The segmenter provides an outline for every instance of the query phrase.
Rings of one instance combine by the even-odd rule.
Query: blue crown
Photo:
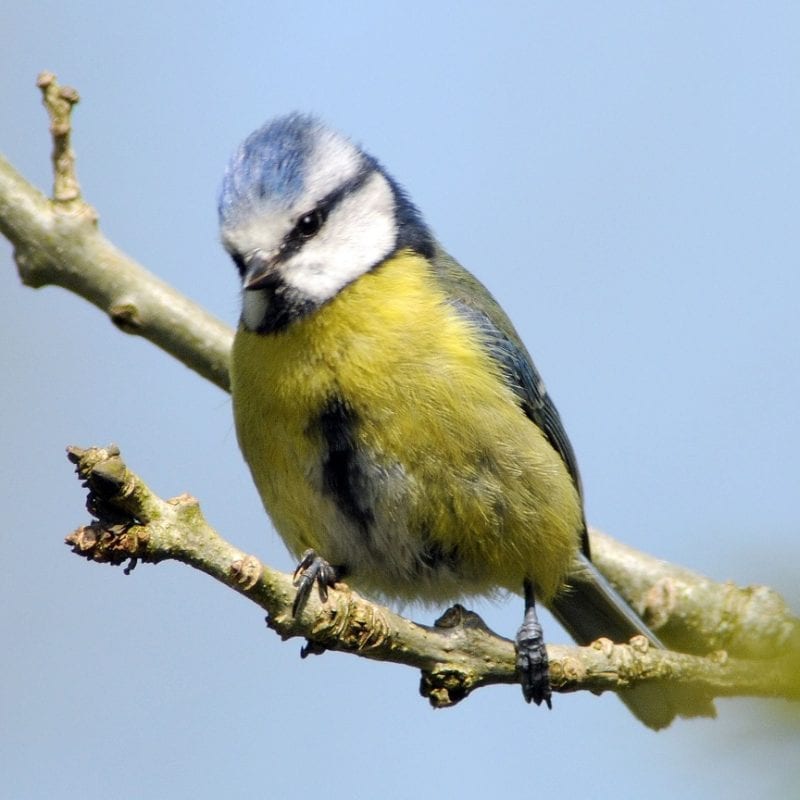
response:
[[[300,195],[304,185],[306,164],[316,141],[324,126],[310,114],[292,113],[268,122],[248,136],[233,155],[226,170],[219,196],[218,213],[223,223],[267,197],[288,206]]]

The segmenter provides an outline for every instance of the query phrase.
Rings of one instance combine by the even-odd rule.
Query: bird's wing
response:
[[[454,308],[477,328],[489,354],[500,366],[508,384],[515,394],[524,413],[541,429],[552,446],[560,455],[580,494],[581,484],[576,458],[560,417],[529,354],[504,311],[483,285],[444,251],[438,249],[433,258],[434,270]]]

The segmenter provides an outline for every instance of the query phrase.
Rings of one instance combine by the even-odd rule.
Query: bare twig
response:
[[[42,91],[44,105],[50,118],[50,130],[53,140],[53,150],[52,157],[54,176],[53,201],[63,205],[68,208],[74,201],[81,201],[80,190],[75,169],[75,155],[71,147],[71,116],[73,107],[79,102],[78,92],[71,87],[59,86],[54,75],[49,72],[41,72],[37,79],[37,85]]]

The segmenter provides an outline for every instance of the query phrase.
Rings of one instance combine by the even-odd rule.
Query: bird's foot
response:
[[[341,570],[333,566],[327,561],[318,555],[312,548],[304,553],[293,574],[293,584],[298,588],[293,605],[292,612],[295,617],[301,612],[307,601],[313,586],[316,582],[318,587],[320,598],[323,602],[327,601],[328,587],[332,587],[339,579]]]
[[[520,678],[524,697],[527,702],[533,702],[539,705],[544,701],[551,709],[551,691],[550,686],[547,653],[542,634],[541,626],[537,622],[532,626],[526,620],[518,631],[516,639],[516,647],[517,651],[516,664]]]
[[[552,708],[548,658],[541,626],[536,613],[532,584],[526,583],[525,590],[526,608],[523,622],[516,635],[516,664],[525,700],[539,705],[544,701],[548,708]]]

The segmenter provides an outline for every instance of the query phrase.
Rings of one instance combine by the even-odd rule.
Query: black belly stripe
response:
[[[322,463],[323,490],[333,498],[340,510],[360,527],[364,534],[368,534],[374,519],[373,511],[365,500],[367,479],[360,463],[355,432],[358,420],[357,415],[339,396],[333,396],[326,403],[318,418],[318,429],[321,433],[326,451]]]

